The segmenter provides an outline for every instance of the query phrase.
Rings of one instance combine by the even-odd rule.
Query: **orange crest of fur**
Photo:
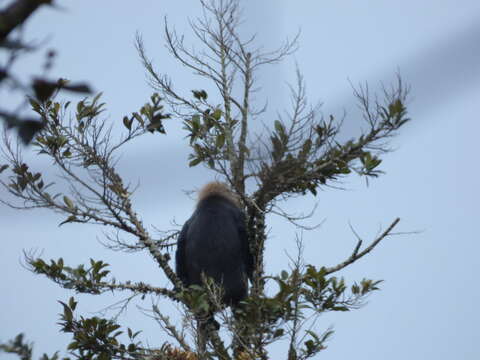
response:
[[[205,199],[212,196],[220,196],[230,201],[237,206],[239,206],[239,202],[237,197],[230,189],[225,183],[219,182],[210,182],[205,185],[199,192],[198,197],[198,203]]]

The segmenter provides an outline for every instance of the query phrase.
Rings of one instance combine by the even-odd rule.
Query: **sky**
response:
[[[341,273],[349,281],[365,278],[383,279],[382,290],[373,294],[365,307],[348,313],[332,314],[319,318],[318,331],[333,326],[336,332],[321,356],[333,360],[355,357],[361,359],[478,359],[480,335],[478,328],[480,291],[478,285],[478,182],[479,174],[476,141],[480,130],[478,110],[480,84],[480,2],[440,0],[389,2],[382,1],[348,2],[245,0],[243,35],[258,33],[258,44],[272,49],[300,29],[300,49],[282,64],[263,70],[258,76],[262,87],[257,100],[267,99],[271,118],[288,103],[286,84],[294,79],[295,63],[302,70],[311,102],[323,102],[322,113],[341,115],[345,112],[344,137],[356,135],[362,123],[352,95],[352,86],[368,81],[371,90],[380,90],[381,84],[393,82],[397,71],[412,88],[408,106],[411,120],[391,144],[395,151],[385,156],[382,168],[386,174],[366,185],[364,180],[351,175],[341,183],[345,190],[325,188],[315,197],[296,198],[283,206],[293,212],[307,211],[317,203],[318,209],[310,224],[324,222],[318,230],[303,233],[306,261],[319,266],[336,264],[349,256],[356,242],[348,224],[352,225],[364,240],[374,239],[379,230],[398,217],[402,218],[397,231],[411,233],[387,238],[376,250]],[[41,9],[27,24],[24,34],[59,52],[51,76],[89,81],[97,91],[101,91],[108,108],[108,118],[120,124],[122,117],[141,107],[152,93],[134,47],[135,32],[143,34],[147,51],[158,68],[172,77],[177,88],[187,92],[203,83],[171,59],[163,45],[162,25],[164,17],[189,39],[188,19],[199,15],[199,2],[192,0],[182,2],[87,0],[81,2],[65,1],[56,9]],[[74,294],[26,270],[22,263],[23,250],[35,250],[46,259],[64,257],[66,264],[81,264],[91,258],[107,260],[117,280],[145,281],[162,287],[168,284],[147,253],[125,254],[108,251],[99,243],[104,229],[93,226],[75,225],[57,226],[64,218],[46,211],[17,211],[1,206],[0,215],[3,248],[0,254],[0,325],[0,342],[23,332],[35,345],[35,356],[64,349],[70,337],[59,332],[58,313],[62,310],[56,300],[64,301]],[[133,200],[145,223],[164,229],[176,228],[172,221],[182,224],[190,215],[195,203],[184,191],[195,189],[213,178],[205,168],[187,168],[188,147],[179,123],[172,120],[165,124],[168,136],[153,135],[128,147],[122,155],[120,166],[123,176],[141,185]],[[274,274],[285,268],[287,254],[294,253],[297,230],[277,217],[268,217],[269,235],[266,257],[267,272]],[[166,340],[157,325],[136,307],[148,308],[151,298],[133,305],[120,319],[121,324],[144,330],[142,337],[154,345]],[[80,312],[89,316],[124,298],[124,294],[97,297],[78,295]],[[38,58],[29,57],[18,63],[17,72],[30,74],[39,68]],[[50,164],[27,149],[24,156],[41,171],[51,171]],[[282,358],[285,349],[278,345],[271,349],[271,358]],[[2,103],[9,100],[9,95],[0,93]],[[0,189],[0,198],[8,196]]]

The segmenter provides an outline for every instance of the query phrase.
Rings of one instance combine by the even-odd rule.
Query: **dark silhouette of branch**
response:
[[[15,0],[7,7],[0,12],[0,41],[2,41],[17,27],[22,24],[42,5],[47,4],[51,4],[53,0]]]

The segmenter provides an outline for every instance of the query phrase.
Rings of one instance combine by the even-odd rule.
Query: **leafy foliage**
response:
[[[24,341],[24,334],[19,334],[12,340],[4,344],[0,342],[0,352],[8,353],[17,355],[21,360],[32,360],[33,345]],[[46,354],[43,354],[40,360],[60,360],[58,353],[56,353],[50,357]],[[69,360],[69,358],[63,358],[63,360]]]
[[[363,300],[373,291],[378,290],[377,285],[382,281],[363,280],[358,284],[353,284],[349,292],[344,280],[336,277],[328,277],[326,268],[317,269],[312,265],[308,265],[302,273],[297,267],[290,272],[282,271],[280,275],[273,277],[278,286],[278,291],[271,297],[249,297],[236,312],[237,317],[245,327],[241,333],[251,336],[259,331],[264,335],[263,339],[265,347],[288,334],[298,321],[304,321],[313,316],[317,316],[330,311],[348,311],[358,308],[363,304]],[[312,331],[307,331],[308,340],[304,341],[303,347],[297,347],[298,358],[307,358],[313,356],[320,351],[326,348],[325,342],[333,332],[329,330],[320,335]]]
[[[78,303],[71,297],[68,303],[59,302],[63,307],[63,314],[61,314],[59,324],[63,332],[72,333],[72,340],[67,348],[77,355],[80,359],[107,360],[115,358],[120,359],[138,359],[140,355],[145,355],[146,351],[140,347],[141,343],[135,340],[140,332],[134,332],[129,328],[127,328],[128,344],[120,343],[119,336],[123,334],[121,327],[112,320],[96,317],[87,318],[81,317],[77,319],[74,316],[74,312]]]
[[[35,273],[43,274],[65,288],[70,289],[74,289],[79,292],[86,293],[99,294],[100,292],[99,288],[102,284],[102,280],[111,272],[105,268],[109,265],[101,261],[96,261],[90,258],[90,266],[87,270],[84,265],[80,265],[76,268],[72,268],[64,265],[64,261],[61,257],[57,261],[51,260],[49,265],[43,260],[39,258],[35,260],[31,259],[30,263]]]

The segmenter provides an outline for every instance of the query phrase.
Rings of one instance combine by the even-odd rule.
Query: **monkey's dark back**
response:
[[[188,227],[184,241],[185,269],[186,280],[187,284],[201,284],[201,274],[204,273],[223,285],[225,293],[224,299],[225,303],[236,303],[246,296],[247,291],[248,253],[248,247],[246,235],[244,229],[244,220],[242,211],[230,201],[220,196],[212,196],[200,202],[196,210],[188,222]]]

